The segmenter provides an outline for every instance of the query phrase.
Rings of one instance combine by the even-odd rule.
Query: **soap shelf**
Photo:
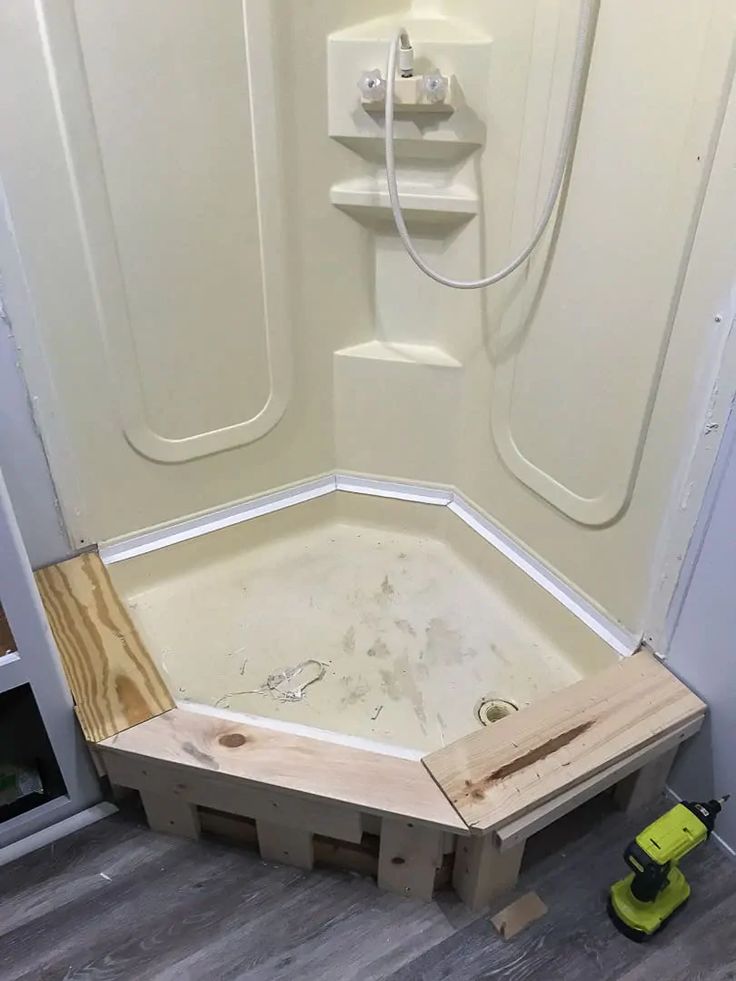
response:
[[[339,358],[357,358],[375,361],[387,361],[403,364],[420,365],[438,368],[450,368],[459,369],[463,364],[438,345],[428,344],[394,342],[372,339],[372,340],[336,350],[334,355]]]
[[[419,219],[435,223],[455,225],[466,222],[479,213],[479,201],[477,195],[470,189],[461,185],[452,185],[436,188],[425,185],[402,182],[399,188],[402,209],[408,220]],[[346,211],[359,220],[374,221],[378,218],[390,218],[390,201],[387,187],[370,178],[347,181],[334,184],[330,190],[330,199],[332,204]]]

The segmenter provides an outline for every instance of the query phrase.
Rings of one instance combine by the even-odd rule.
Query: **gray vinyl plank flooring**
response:
[[[470,914],[451,893],[441,894],[435,903],[422,903],[382,893],[370,878],[325,869],[309,873],[261,862],[256,854],[232,844],[208,840],[192,842],[151,833],[135,813],[116,815],[0,869],[0,981],[73,981],[198,981],[204,979],[259,981],[470,981],[493,979],[512,981],[683,981],[736,979],[736,864],[710,841],[683,865],[694,889],[690,903],[663,933],[646,945],[636,945],[617,934],[605,915],[606,887],[625,872],[620,854],[629,837],[670,803],[664,800],[636,816],[618,815],[602,797],[530,840],[517,894],[534,888],[549,907],[549,913],[509,942],[498,937],[487,914]],[[496,903],[495,910],[507,904],[513,894]]]

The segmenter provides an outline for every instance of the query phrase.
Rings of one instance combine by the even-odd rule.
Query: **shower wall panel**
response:
[[[0,115],[15,141],[0,143],[0,162],[12,226],[33,304],[35,323],[15,323],[24,365],[68,526],[78,544],[120,536],[333,470],[453,485],[546,563],[632,631],[642,627],[663,522],[682,461],[691,448],[693,406],[719,344],[713,334],[714,256],[734,248],[718,225],[736,111],[731,94],[736,2],[727,0],[601,0],[576,150],[557,215],[534,260],[510,280],[483,292],[453,292],[427,280],[402,251],[386,203],[382,119],[361,107],[357,83],[361,71],[384,66],[388,39],[402,21],[413,35],[419,67],[454,73],[460,100],[453,115],[397,120],[399,180],[420,249],[448,275],[473,277],[502,265],[527,238],[548,186],[568,90],[579,7],[563,0],[312,0],[42,0],[0,6]]]
[[[108,0],[42,0],[37,4],[2,5],[3,130],[14,138],[3,142],[0,161],[12,225],[37,318],[33,325],[16,324],[25,367],[68,527],[78,544],[105,539],[217,506],[334,468],[330,354],[344,343],[346,323],[371,317],[370,297],[362,273],[346,277],[344,256],[360,257],[365,233],[342,220],[327,203],[327,174],[337,150],[325,140],[323,114],[325,37],[357,15],[358,2],[310,5],[233,0]]]
[[[473,345],[459,358],[468,367],[457,483],[465,493],[607,611],[632,629],[641,629],[664,523],[681,462],[691,451],[693,409],[704,414],[708,391],[693,399],[713,350],[714,317],[725,283],[707,286],[702,270],[711,251],[734,248],[712,218],[719,208],[715,187],[706,200],[711,175],[729,168],[723,130],[734,125],[733,83],[736,6],[733,2],[602,1],[599,12],[576,148],[556,222],[528,267],[490,295]],[[512,208],[504,239],[489,248],[487,268],[496,268],[527,240],[549,184],[567,95],[577,4],[554,5],[538,4]],[[491,125],[481,172],[485,185],[493,184],[494,152]],[[491,226],[499,212],[487,207],[484,214],[487,240],[499,230]]]
[[[438,479],[438,472],[556,571],[631,631],[642,630],[663,530],[681,464],[692,451],[693,411],[706,414],[702,379],[714,371],[714,304],[724,286],[702,273],[710,254],[734,248],[715,215],[723,185],[708,191],[712,173],[727,173],[730,156],[721,132],[735,123],[732,93],[736,4],[732,1],[601,0],[574,155],[555,218],[530,263],[505,281],[484,291],[456,291],[436,284],[419,272],[398,241],[385,198],[369,192],[384,183],[381,119],[340,103],[351,52],[370,68],[385,50],[395,19],[360,22],[331,39],[331,135],[375,167],[362,184],[353,181],[351,218],[374,221],[375,320],[362,339],[366,359],[378,343],[393,364],[383,372],[386,412],[395,411],[402,437],[413,450],[400,461],[392,438],[362,442],[354,408],[379,391],[375,361],[369,389],[349,384],[343,351],[335,358],[336,410],[341,422],[337,466],[354,466],[361,445],[359,470],[396,477]],[[579,3],[438,2],[413,4],[403,18],[422,64],[454,75],[464,97],[452,115],[434,122],[396,120],[398,174],[409,226],[421,253],[446,276],[471,279],[504,266],[528,241],[550,185],[570,84],[579,13]],[[449,452],[444,427],[434,424],[437,440],[426,439],[426,389],[431,360],[401,368],[403,344],[450,358],[457,367],[445,381],[432,410],[444,404],[452,386],[452,409],[442,413],[456,434]],[[356,204],[360,187],[367,202],[360,217]],[[336,183],[332,200],[343,201],[344,184]],[[417,211],[431,206],[431,222]]]

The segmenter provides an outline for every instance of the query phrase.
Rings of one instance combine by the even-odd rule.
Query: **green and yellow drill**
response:
[[[690,887],[678,864],[683,857],[708,838],[713,829],[716,817],[729,795],[706,803],[684,802],[678,804],[647,827],[628,845],[623,857],[633,871],[611,887],[608,900],[608,912],[617,929],[632,940],[643,941],[655,934],[686,901],[690,894]]]

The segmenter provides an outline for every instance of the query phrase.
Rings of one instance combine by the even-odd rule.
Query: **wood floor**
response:
[[[0,979],[84,979],[88,981],[197,981],[201,979],[248,979],[252,981],[422,981],[490,979],[497,981],[683,981],[736,979],[736,864],[708,842],[684,866],[694,890],[689,904],[659,937],[647,945],[636,945],[615,933],[604,911],[605,888],[625,871],[619,855],[630,836],[669,804],[665,801],[633,818],[612,812],[608,799],[598,798],[530,841],[517,894],[533,888],[549,907],[549,913],[511,941],[501,940],[487,916],[468,913],[450,893],[429,905],[379,892],[370,878],[327,870],[306,874],[290,868],[266,865],[254,854],[218,841],[192,842],[155,834],[145,828],[135,813],[115,816],[0,869]],[[506,896],[490,913],[508,904]]]

